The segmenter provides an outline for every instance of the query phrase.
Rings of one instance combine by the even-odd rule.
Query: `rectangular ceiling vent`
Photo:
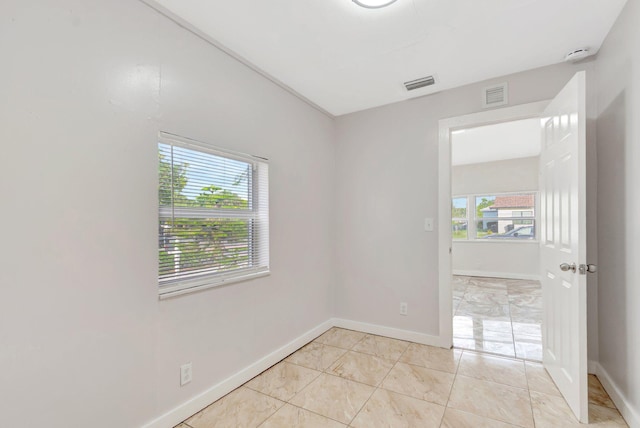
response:
[[[487,108],[505,105],[508,103],[508,87],[506,82],[501,84],[483,88],[482,96],[483,94],[482,107]]]
[[[434,76],[429,76],[422,78],[411,81],[405,82],[404,85],[407,91],[410,91],[425,87],[430,86],[435,84],[435,80]]]

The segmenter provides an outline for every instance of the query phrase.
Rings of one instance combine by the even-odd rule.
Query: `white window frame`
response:
[[[451,199],[467,198],[467,218],[452,218],[452,221],[467,221],[467,238],[452,238],[453,242],[459,243],[462,242],[490,242],[494,243],[498,242],[503,243],[539,243],[539,231],[537,226],[539,223],[539,191],[520,191],[516,192],[489,192],[473,194],[454,195]],[[476,217],[476,198],[484,196],[504,196],[521,195],[524,194],[534,194],[534,216],[516,216],[494,217],[502,221],[509,221],[532,220],[535,227],[535,234],[533,239],[487,239],[477,237],[477,221],[483,220]],[[530,211],[528,210],[520,209],[514,211]]]
[[[453,199],[466,199],[466,207],[465,209],[466,213],[466,217],[452,217],[452,223],[457,221],[458,222],[467,222],[467,238],[451,238],[455,241],[465,241],[469,239],[469,230],[470,226],[469,221],[469,209],[470,211],[469,202],[470,201],[469,196],[456,196],[452,197],[452,205],[453,203]],[[452,237],[453,235],[453,229],[452,231]],[[453,211],[453,204],[452,209]]]
[[[268,160],[263,158],[220,148],[188,138],[164,132],[160,132],[157,140],[156,147],[160,144],[169,145],[229,159],[241,161],[251,164],[253,168],[251,183],[251,209],[236,209],[164,206],[159,206],[158,218],[187,218],[196,219],[221,218],[251,220],[253,225],[259,224],[261,227],[253,227],[250,233],[250,267],[240,268],[222,272],[214,272],[210,273],[202,272],[192,275],[186,274],[178,278],[158,278],[159,284],[159,295],[161,299],[166,298],[251,279],[270,275],[269,258],[269,207],[268,184]]]

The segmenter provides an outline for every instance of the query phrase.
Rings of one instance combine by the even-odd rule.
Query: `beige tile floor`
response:
[[[285,359],[182,423],[178,428],[245,427],[367,427],[443,427],[450,428],[565,427],[580,426],[544,369],[537,363],[462,350],[448,350],[337,328],[333,328]],[[590,427],[623,427],[627,426],[597,379],[590,376]]]
[[[485,352],[535,361],[542,361],[541,325],[542,321],[542,295],[540,283],[536,281],[458,276],[453,277],[453,339],[454,347]]]

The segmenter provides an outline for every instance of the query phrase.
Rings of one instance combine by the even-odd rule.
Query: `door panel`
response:
[[[578,270],[579,264],[586,263],[585,168],[586,151],[585,72],[579,72],[548,106],[542,118],[541,185],[542,202],[541,273],[545,314],[543,330],[543,362],[548,371],[580,422],[588,422],[587,371],[586,298],[586,278]],[[564,263],[570,268],[563,270],[559,266]]]

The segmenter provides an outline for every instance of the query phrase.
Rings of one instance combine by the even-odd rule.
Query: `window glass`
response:
[[[476,237],[484,239],[535,239],[535,194],[526,193],[524,194],[503,194],[479,196],[475,196],[476,212]]]
[[[159,167],[159,279],[161,294],[225,281],[268,270],[268,175],[267,164],[245,155],[227,153],[190,140],[186,141],[174,136],[168,138],[162,138],[158,145]]]
[[[453,239],[468,239],[468,219],[467,215],[468,213],[467,206],[468,202],[466,197],[457,197],[452,199],[452,235]]]
[[[536,193],[522,193],[520,194],[490,194],[452,197],[452,238],[458,240],[467,239],[471,240],[480,239],[494,240],[498,239],[513,240],[536,239],[535,217],[536,213]]]

